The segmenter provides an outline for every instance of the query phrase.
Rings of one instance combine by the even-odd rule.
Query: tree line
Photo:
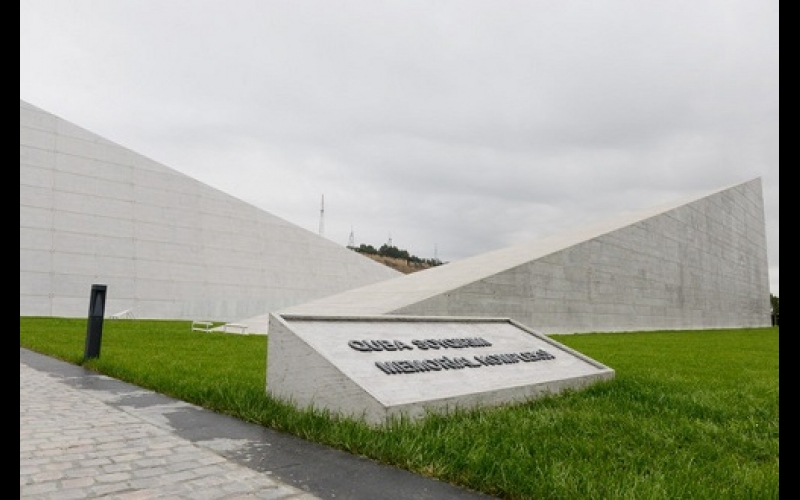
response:
[[[770,299],[772,310],[772,322],[773,326],[779,326],[779,297],[774,295],[775,294],[770,293]]]
[[[350,249],[363,254],[375,255],[404,260],[409,264],[420,265],[426,265],[432,267],[438,266],[444,263],[437,258],[433,259],[424,259],[414,255],[409,254],[408,250],[400,249],[395,246],[384,244],[378,249],[371,245],[362,244],[358,247],[352,246],[348,246]]]

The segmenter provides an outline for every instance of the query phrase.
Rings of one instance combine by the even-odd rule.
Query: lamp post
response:
[[[98,358],[100,353],[106,294],[107,289],[106,285],[92,285],[90,298],[85,346],[84,361],[90,358]]]

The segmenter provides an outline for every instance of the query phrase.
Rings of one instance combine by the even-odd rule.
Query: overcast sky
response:
[[[456,0],[395,1],[251,0],[20,0],[20,99],[313,232],[319,232],[324,195],[323,236],[342,245],[390,243],[419,257],[452,261],[539,238],[629,212],[706,193],[760,177],[763,181],[771,291],[779,296],[779,0],[560,1]]]

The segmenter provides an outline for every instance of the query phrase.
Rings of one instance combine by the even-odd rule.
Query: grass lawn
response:
[[[501,498],[516,499],[779,499],[779,327],[691,331],[605,333],[550,336],[616,370],[615,379],[585,389],[510,407],[429,417],[416,423],[402,422],[378,429],[320,412],[299,411],[266,396],[266,336],[192,332],[189,321],[134,320],[104,321],[101,355],[83,365],[90,369],[216,411]],[[86,319],[20,317],[20,346],[75,364],[83,364]]]

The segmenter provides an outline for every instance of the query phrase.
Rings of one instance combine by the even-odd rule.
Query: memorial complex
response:
[[[771,311],[762,184],[758,178],[668,204],[406,275],[20,100],[20,316],[86,317],[88,293],[99,283],[107,291],[106,318],[192,319],[192,329],[210,333],[213,322],[225,322],[217,331],[267,335],[267,394],[300,407],[322,409],[378,426],[395,418],[420,418],[430,413],[516,403],[613,379],[616,371],[549,338],[549,334],[757,327],[771,326]]]
[[[771,313],[762,185],[758,178],[642,212],[624,214],[612,220],[405,275],[123,147],[20,100],[20,316],[84,317],[91,284],[100,283],[108,285],[108,314],[130,311],[135,317],[226,321],[248,325],[248,333],[267,333],[271,313],[332,316],[399,315],[509,318],[545,334],[664,329],[692,329],[770,326]]]

